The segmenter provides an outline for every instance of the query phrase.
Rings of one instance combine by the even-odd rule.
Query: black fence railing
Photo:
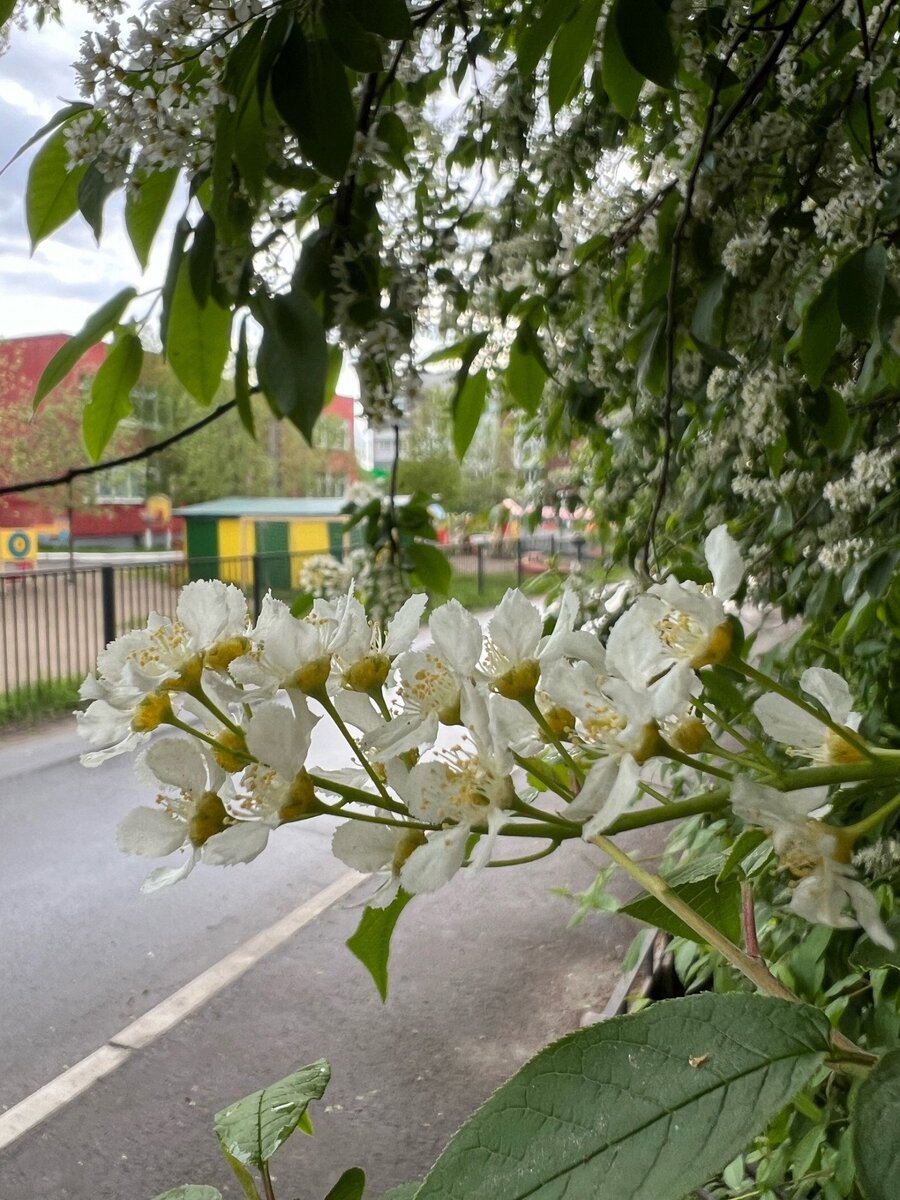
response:
[[[13,696],[40,699],[63,687],[69,690],[94,667],[99,650],[128,629],[143,626],[151,612],[174,614],[180,588],[193,579],[216,578],[238,585],[247,597],[251,614],[257,614],[267,590],[288,601],[299,588],[301,569],[312,554],[280,552],[236,557],[218,557],[76,566],[63,559],[53,567],[0,576],[0,700]],[[564,570],[587,555],[583,541],[575,538],[541,535],[521,539],[478,537],[442,547],[455,571],[454,587],[463,602],[496,602],[506,587],[519,585],[554,563]]]
[[[79,681],[94,667],[99,650],[127,630],[144,625],[151,612],[174,614],[180,588],[193,579],[215,578],[234,583],[244,591],[252,614],[258,613],[263,595],[270,589],[286,600],[298,588],[300,571],[311,553],[274,553],[231,558],[223,557],[72,567],[64,559],[52,568],[0,575],[0,697],[40,698]]]

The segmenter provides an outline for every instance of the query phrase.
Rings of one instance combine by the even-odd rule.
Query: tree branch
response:
[[[68,484],[78,478],[102,472],[115,467],[145,460],[191,436],[237,407],[237,400],[232,400],[225,403],[198,421],[176,433],[158,442],[153,443],[136,452],[103,462],[82,467],[72,468],[57,476],[0,486],[0,496],[22,493],[44,488]],[[261,390],[257,387],[251,387],[250,394],[257,394]]]

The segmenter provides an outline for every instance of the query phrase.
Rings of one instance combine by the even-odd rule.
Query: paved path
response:
[[[214,1183],[231,1200],[240,1198],[209,1132],[211,1116],[221,1106],[319,1056],[332,1062],[334,1080],[315,1113],[316,1138],[296,1137],[276,1160],[280,1200],[319,1200],[346,1166],[359,1164],[370,1174],[372,1200],[386,1187],[422,1174],[463,1118],[525,1059],[552,1038],[577,1026],[584,1010],[600,1005],[612,988],[632,928],[621,918],[589,920],[572,932],[565,928],[571,909],[550,888],[582,889],[592,880],[599,856],[579,844],[536,864],[460,878],[436,896],[418,898],[403,914],[395,937],[389,1001],[382,1006],[367,974],[343,946],[361,912],[341,902],[327,909],[167,1032],[126,1056],[116,1069],[0,1153],[0,1200],[144,1200],[185,1181]],[[185,883],[149,899],[137,891],[148,864],[120,855],[114,846],[114,823],[147,794],[133,780],[131,760],[117,759],[90,773],[73,765],[79,746],[66,724],[28,737],[6,738],[0,751],[0,905],[0,1115],[94,1051],[178,989],[347,873],[329,852],[330,825],[324,821],[283,830],[257,863],[228,870],[197,869]],[[317,761],[341,761],[344,752],[326,738],[317,749]]]

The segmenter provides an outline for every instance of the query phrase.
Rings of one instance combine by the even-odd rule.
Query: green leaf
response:
[[[674,892],[703,918],[722,932],[733,942],[739,942],[741,937],[740,910],[740,883],[735,879],[717,882],[725,861],[725,855],[719,855],[713,860],[690,864],[667,876],[667,882]],[[653,896],[646,894],[626,905],[621,910],[634,918],[678,936],[703,944],[705,940]]]
[[[167,1191],[156,1196],[153,1200],[222,1200],[221,1194],[214,1186],[187,1184]]]
[[[406,551],[415,572],[421,582],[427,589],[438,592],[443,595],[449,594],[452,578],[452,568],[445,554],[435,546],[426,543],[416,542],[407,547]]]
[[[510,353],[509,363],[506,373],[506,383],[512,396],[528,416],[534,416],[539,408],[547,376],[546,369],[532,351],[532,341],[536,341],[536,336],[532,328],[526,321],[520,325]]]
[[[324,1200],[362,1200],[365,1188],[366,1178],[365,1173],[359,1168],[350,1168],[344,1172],[326,1196]]]
[[[809,305],[803,317],[799,351],[804,372],[810,385],[814,390],[819,388],[830,363],[839,340],[841,329],[841,319],[838,307],[838,288],[835,280],[833,276],[826,281],[820,292]]]
[[[900,1175],[900,1070],[900,1050],[893,1050],[884,1055],[860,1085],[852,1115],[852,1146],[858,1183],[867,1200],[896,1200],[897,1180]]]
[[[691,333],[705,344],[716,345],[719,340],[717,330],[717,317],[724,295],[728,277],[724,270],[719,270],[711,278],[699,296],[691,323]]]
[[[93,162],[87,168],[80,180],[77,191],[77,200],[78,208],[90,227],[98,244],[102,233],[103,209],[107,198],[114,191],[114,186]]]
[[[303,155],[323,173],[338,181],[342,178],[352,151],[355,132],[355,115],[344,66],[328,42],[322,39],[308,40],[296,26],[287,39],[275,63],[271,78],[272,97],[280,114],[298,139]]]
[[[263,326],[263,334],[256,365],[259,385],[277,412],[289,418],[310,443],[317,418],[324,406],[328,366],[328,355],[323,324],[317,311],[303,290],[295,287],[290,293],[269,298],[259,297],[256,316]]]
[[[29,170],[26,188],[26,218],[33,251],[39,243],[67,221],[78,211],[78,190],[87,166],[70,167],[64,129],[60,129],[44,144],[35,157]]]
[[[381,45],[377,37],[362,26],[353,14],[345,0],[330,0],[321,10],[328,38],[337,55],[346,66],[363,73],[379,72],[383,65]]]
[[[310,1102],[322,1096],[330,1079],[330,1067],[324,1059],[293,1072],[283,1079],[238,1101],[215,1114],[214,1121],[215,1133],[224,1149],[241,1164],[262,1168],[299,1125]]]
[[[383,908],[366,908],[356,931],[345,943],[348,948],[368,970],[374,981],[382,1001],[386,1001],[388,986],[388,965],[392,935],[400,914],[413,897],[401,889],[390,905]]]
[[[127,306],[136,297],[136,290],[130,287],[121,290],[88,318],[81,330],[63,344],[44,369],[37,386],[34,399],[34,408],[57,386],[61,383],[85,353],[117,325]]]
[[[261,1200],[255,1180],[250,1171],[229,1152],[225,1147],[220,1144],[220,1148],[224,1156],[236,1178],[247,1200]]]
[[[248,433],[255,439],[255,424],[251,401],[251,395],[249,381],[249,356],[247,336],[247,315],[242,320],[239,331],[235,362],[235,375],[234,379],[235,397],[238,412],[241,422]]]
[[[347,7],[364,29],[388,39],[395,40],[407,38],[412,34],[412,24],[407,7],[403,0],[346,0]]]
[[[837,271],[837,300],[841,318],[849,330],[861,340],[871,340],[874,330],[885,282],[887,267],[887,254],[880,242],[857,250]]]
[[[452,405],[454,447],[458,458],[462,460],[471,443],[485,408],[488,386],[487,372],[483,369],[472,376],[466,376],[455,394]]]
[[[603,85],[613,106],[622,117],[630,119],[633,113],[644,83],[644,77],[632,67],[625,54],[617,28],[616,11],[620,4],[627,0],[616,0],[607,20],[604,36],[601,63],[601,69]]]
[[[129,238],[142,270],[146,270],[153,242],[172,196],[179,172],[175,167],[165,171],[154,171],[146,175],[126,190],[125,209],[125,224]]]
[[[665,315],[661,315],[647,330],[642,341],[637,366],[637,375],[639,384],[655,395],[661,396],[665,388],[666,366],[666,345],[665,334],[666,320]]]
[[[79,101],[69,103],[59,110],[35,133],[26,141],[18,149],[0,170],[0,176],[33,145],[42,139],[49,133],[70,121],[73,117],[90,110],[92,106],[85,102]],[[16,0],[10,0],[14,6]]]
[[[519,70],[524,76],[530,76],[546,52],[561,26],[568,20],[576,8],[579,0],[546,0],[536,18],[532,6],[527,7],[523,10],[520,27],[516,43],[516,57]]]
[[[231,312],[217,303],[211,298],[201,307],[194,292],[191,280],[191,265],[189,257],[183,257],[179,267],[167,322],[166,341],[167,358],[175,375],[190,394],[202,404],[210,404],[219,386],[230,348]]]
[[[402,1184],[392,1188],[381,1196],[380,1200],[413,1200],[421,1186],[421,1181],[413,1182]]]
[[[501,1200],[560,1200],[680,1200],[726,1165],[771,1120],[822,1065],[829,1050],[829,1025],[823,1014],[805,1005],[744,994],[707,994],[655,1004],[639,1013],[617,1018],[583,1029],[542,1050],[475,1113],[450,1142],[416,1195],[417,1200],[472,1200],[475,1196]]]
[[[176,285],[185,260],[185,247],[192,228],[186,217],[182,216],[176,225],[172,240],[166,271],[161,291],[160,335],[164,353],[167,347],[168,327]]]
[[[603,0],[585,0],[562,27],[555,40],[549,66],[548,96],[551,115],[555,115],[574,95],[582,79],[585,65],[594,44],[598,19]]]
[[[17,2],[17,0],[0,0],[0,30],[11,16]]]
[[[665,11],[656,0],[619,0],[610,16],[615,24],[623,54],[630,65],[644,77],[664,88],[673,87],[677,65]]]
[[[83,410],[83,434],[86,448],[92,461],[99,461],[118,424],[132,413],[131,392],[139,378],[143,362],[143,350],[139,338],[134,333],[126,332],[117,341],[96,374],[92,386],[90,400]]]
[[[204,213],[195,227],[192,241],[187,256],[189,277],[195,300],[201,308],[205,307],[210,295],[214,280],[215,266],[216,231],[214,221],[208,213]]]

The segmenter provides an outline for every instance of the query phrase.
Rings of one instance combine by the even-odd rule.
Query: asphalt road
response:
[[[314,1112],[316,1137],[296,1136],[274,1161],[279,1200],[320,1200],[343,1169],[360,1164],[369,1174],[371,1200],[387,1187],[422,1175],[460,1122],[517,1066],[552,1038],[578,1026],[584,1010],[603,1006],[633,928],[622,918],[599,918],[567,931],[570,905],[549,890],[557,885],[582,890],[593,878],[600,855],[578,844],[536,864],[460,877],[434,897],[420,897],[405,910],[395,934],[389,1000],[382,1005],[366,972],[342,945],[358,923],[367,883],[301,929],[236,981],[0,1154],[0,1200],[146,1200],[183,1182],[214,1183],[229,1199],[240,1196],[210,1132],[212,1114],[225,1104],[321,1056],[333,1065],[332,1084]],[[186,882],[149,898],[139,894],[139,883],[152,864],[120,855],[114,841],[115,824],[132,806],[149,799],[126,757],[89,772],[76,765],[80,745],[68,724],[0,742],[0,1115],[115,1036],[117,1031],[347,872],[330,854],[330,823],[323,821],[283,829],[256,863],[229,869],[197,869]],[[345,756],[325,738],[312,756],[319,765],[337,765]]]

